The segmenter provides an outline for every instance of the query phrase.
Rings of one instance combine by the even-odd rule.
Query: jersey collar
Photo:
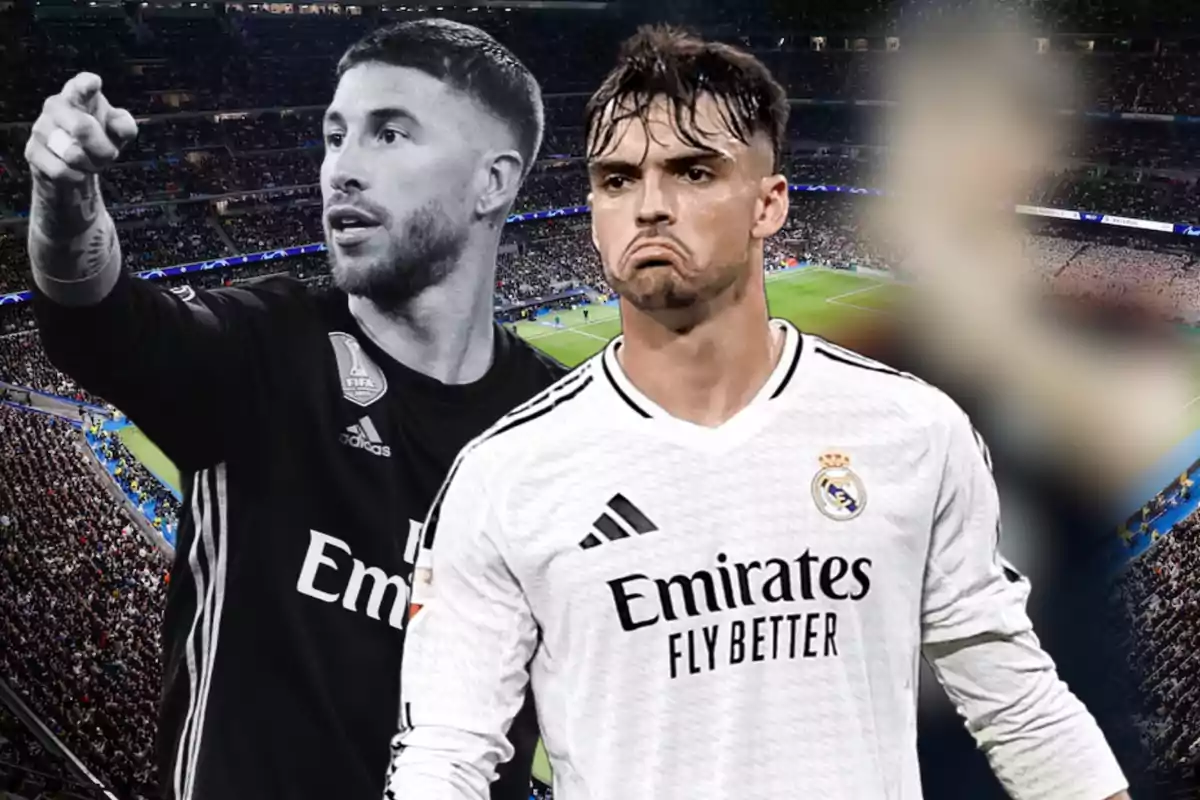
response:
[[[748,406],[719,428],[724,428],[747,414],[779,397],[792,382],[797,370],[803,350],[803,336],[789,321],[781,319],[771,319],[770,324],[784,333],[784,344],[778,363],[766,382]],[[645,419],[673,420],[682,425],[704,430],[703,426],[698,426],[674,418],[635,387],[625,374],[616,355],[623,342],[624,336],[618,336],[607,345],[602,354],[600,364],[602,374],[623,404],[630,408],[633,413]]]

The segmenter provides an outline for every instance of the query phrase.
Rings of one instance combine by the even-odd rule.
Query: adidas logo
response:
[[[389,446],[383,444],[378,432],[369,417],[364,416],[356,423],[350,426],[343,432],[339,434],[339,441],[343,444],[353,448],[364,450],[380,457],[391,458],[391,450]]]
[[[639,535],[659,530],[657,526],[640,510],[622,494],[615,494],[606,506],[613,514],[603,513],[593,523],[595,531],[587,535],[580,543],[580,548],[589,549],[598,546],[604,541],[614,541],[629,537],[631,532]]]

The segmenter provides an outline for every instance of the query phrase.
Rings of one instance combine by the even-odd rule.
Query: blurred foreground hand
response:
[[[922,356],[984,392],[1043,454],[1113,490],[1124,487],[1187,435],[1184,408],[1195,393],[1181,343],[1163,330],[1153,337],[1099,337],[1049,308],[1046,283],[1025,256],[1023,222],[1015,213],[1070,132],[1058,109],[1076,106],[1062,63],[1036,54],[1033,36],[991,19],[962,16],[906,38],[888,90],[900,105],[889,114],[885,138],[891,148],[884,172],[874,183],[898,197],[876,205],[868,225],[894,242],[907,255],[901,268],[916,284],[900,325],[919,343]]]

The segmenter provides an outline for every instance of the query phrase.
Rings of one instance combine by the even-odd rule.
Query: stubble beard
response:
[[[619,296],[641,311],[648,313],[670,311],[680,311],[700,306],[721,294],[737,283],[739,276],[746,268],[732,265],[720,269],[714,274],[698,282],[686,281],[674,272],[660,276],[635,273],[628,279],[621,279],[610,273],[606,277],[609,284]],[[668,268],[660,267],[656,270],[665,270]]]
[[[383,256],[358,264],[345,263],[339,259],[333,246],[329,246],[328,257],[334,285],[349,295],[362,297],[384,311],[398,310],[429,289],[442,283],[454,270],[465,246],[466,230],[456,227],[440,204],[432,202],[410,214],[399,231],[389,231],[387,250]]]

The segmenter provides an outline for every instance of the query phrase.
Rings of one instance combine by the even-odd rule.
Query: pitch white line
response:
[[[826,302],[837,305],[877,314],[888,314],[889,312],[883,309],[867,307],[851,303],[848,303],[832,299],[827,299]]]
[[[876,282],[871,285],[850,291],[833,297],[827,298],[827,302],[838,302],[842,299],[877,289],[884,285],[882,282]],[[847,305],[851,304],[843,304]]]
[[[1200,401],[1200,394],[1188,402],[1184,407],[1184,409],[1190,408],[1193,405]]]
[[[767,273],[766,281],[771,282],[787,281],[790,282],[809,277],[830,272],[818,267],[808,267],[803,269],[781,272]]]
[[[574,325],[556,328],[552,325],[536,322],[529,323],[536,326],[539,330],[524,337],[526,341],[536,341],[554,334],[574,331],[578,329],[606,323],[619,319],[619,314],[613,314]]]
[[[565,332],[573,333],[579,335],[595,339],[606,343],[611,340],[580,330],[575,327],[571,328],[566,328]]]

